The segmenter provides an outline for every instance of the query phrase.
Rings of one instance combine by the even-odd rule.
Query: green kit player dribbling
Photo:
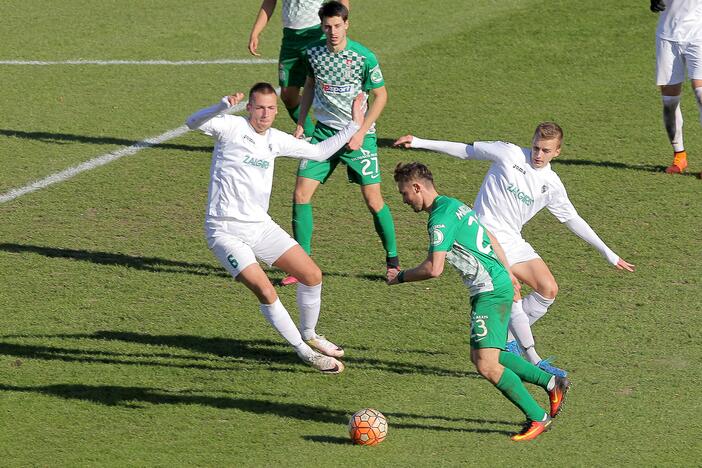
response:
[[[375,55],[362,45],[347,38],[348,20],[348,9],[339,1],[329,1],[320,8],[319,15],[326,39],[309,45],[306,52],[307,77],[303,93],[295,136],[302,137],[304,130],[304,122],[312,105],[317,122],[311,142],[326,140],[343,128],[350,117],[351,103],[359,91],[373,98],[368,103],[364,124],[350,140],[346,148],[322,163],[314,161],[301,161],[293,197],[293,227],[294,237],[309,255],[311,248],[313,221],[311,200],[317,188],[328,179],[340,162],[346,166],[349,181],[360,185],[361,192],[367,206],[372,215],[375,228],[385,250],[387,271],[397,271],[399,266],[394,223],[389,207],[384,202],[380,187],[380,172],[375,124],[387,101],[387,93],[382,73]],[[289,277],[284,280],[284,284],[289,284],[295,280]]]
[[[554,377],[520,357],[505,351],[508,323],[513,300],[516,295],[513,285],[519,282],[503,265],[507,264],[501,247],[494,237],[479,222],[473,210],[459,200],[438,194],[434,186],[432,173],[425,165],[417,162],[396,166],[394,177],[405,204],[411,205],[415,212],[425,211],[429,213],[428,228],[430,243],[427,259],[415,268],[390,273],[387,280],[390,285],[439,277],[446,261],[457,269],[470,292],[471,312],[471,358],[478,372],[495,386],[526,415],[527,421],[522,430],[511,438],[515,441],[531,440],[548,429],[554,417],[559,413],[570,384],[567,378]],[[538,385],[548,392],[551,412],[544,411],[525,388],[524,381]]]

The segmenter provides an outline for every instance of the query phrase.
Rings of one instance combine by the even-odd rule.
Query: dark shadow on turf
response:
[[[262,414],[315,422],[338,424],[347,424],[351,411],[337,410],[326,407],[294,403],[283,403],[275,401],[256,399],[224,397],[196,394],[188,392],[170,392],[166,390],[141,387],[131,387],[104,385],[60,384],[41,386],[19,386],[0,384],[0,391],[29,392],[67,399],[81,400],[108,406],[119,406],[129,408],[140,408],[144,404],[200,405],[221,409],[233,409],[258,414]],[[510,434],[509,431],[493,429],[451,427],[432,425],[391,421],[391,427],[397,429],[415,429],[454,432],[468,432]]]
[[[90,334],[18,335],[0,336],[0,339],[69,339],[119,341],[153,346],[178,348],[196,352],[200,355],[187,355],[160,353],[141,353],[135,354],[71,348],[57,346],[33,345],[0,342],[0,353],[21,358],[51,359],[72,362],[95,362],[109,364],[126,364],[222,370],[236,370],[242,366],[238,361],[272,364],[300,364],[299,360],[286,343],[267,340],[244,340],[216,337],[204,337],[189,335],[152,335],[143,333],[116,331],[98,331]],[[353,364],[353,368],[405,374],[440,375],[438,376],[481,378],[476,372],[448,369],[435,366],[392,360],[346,356],[344,362]],[[224,360],[221,366],[201,363],[178,363],[166,362],[168,358],[177,360],[212,361],[219,358]],[[280,370],[294,372],[298,365],[287,368],[271,368],[271,370]],[[217,356],[217,358],[207,358],[201,354]]]
[[[145,144],[141,141],[105,136],[91,136],[61,133],[39,132],[30,132],[18,130],[6,129],[0,129],[0,136],[19,138],[38,141],[55,144],[83,143],[103,145],[107,144],[123,146],[130,146],[135,145],[159,149],[176,150],[212,153],[213,146],[197,146],[166,143],[162,143],[153,145]]]
[[[223,268],[204,263],[192,263],[155,257],[141,257],[117,253],[61,248],[11,243],[0,243],[0,250],[15,253],[33,253],[52,258],[65,258],[74,260],[85,261],[97,264],[123,266],[136,269],[158,273],[171,273],[188,274],[200,276],[208,276],[231,277]]]

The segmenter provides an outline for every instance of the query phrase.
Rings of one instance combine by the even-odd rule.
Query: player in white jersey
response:
[[[443,141],[425,140],[409,135],[399,138],[394,145],[409,148],[420,148],[442,152],[461,159],[488,160],[492,163],[476,197],[474,209],[481,223],[489,229],[503,247],[512,273],[522,282],[530,286],[534,290],[522,300],[514,302],[511,315],[508,350],[520,353],[516,340],[522,346],[529,361],[550,373],[564,378],[567,373],[538,356],[530,326],[545,314],[549,306],[554,302],[558,289],[556,281],[548,267],[531,246],[522,238],[521,229],[538,211],[545,207],[573,232],[594,247],[613,265],[619,269],[633,271],[633,266],[622,259],[609,248],[579,215],[568,198],[565,188],[557,174],[551,169],[550,161],[560,154],[563,132],[557,124],[546,121],[537,127],[533,137],[531,149],[504,142],[476,142],[471,145]]]
[[[668,137],[674,151],[673,163],[666,170],[667,174],[682,173],[688,166],[687,156],[683,142],[683,119],[680,107],[682,85],[685,79],[685,69],[691,82],[700,113],[700,119],[702,123],[702,0],[651,0],[650,7],[653,12],[660,12],[656,33],[656,83],[660,88],[663,105],[663,120]],[[702,178],[702,171],[698,176]]]
[[[316,333],[315,328],[320,314],[322,278],[321,271],[295,240],[274,222],[268,214],[275,158],[282,156],[322,160],[335,154],[358,130],[363,123],[362,95],[353,102],[353,120],[333,138],[314,145],[272,128],[277,112],[277,94],[269,83],[258,83],[251,88],[247,106],[248,118],[224,114],[228,109],[241,101],[245,96],[241,93],[226,96],[217,104],[194,113],[185,121],[189,128],[199,130],[215,139],[210,175],[205,230],[208,246],[231,275],[254,293],[260,302],[260,310],[267,320],[294,348],[302,360],[324,373],[340,373],[344,367],[338,359],[344,355],[344,350]],[[281,303],[274,288],[257,259],[298,277],[297,302],[300,315],[300,328],[296,327],[285,307]]]
[[[304,51],[309,44],[323,38],[318,11],[324,0],[283,0],[282,11],[283,35],[279,57],[279,84],[281,88],[281,98],[292,119],[296,122],[299,114],[300,91],[305,82],[306,72],[303,60]],[[253,56],[260,56],[258,49],[260,35],[265,28],[273,14],[278,0],[263,0],[249,38],[248,49]],[[305,128],[307,136],[311,136],[314,127],[309,116],[305,121]],[[343,4],[349,9],[349,0],[342,0]]]

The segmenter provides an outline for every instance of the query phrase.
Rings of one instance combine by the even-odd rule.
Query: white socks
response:
[[[680,107],[680,102],[681,96],[666,96],[662,96],[663,106],[663,119],[667,134],[675,152],[684,151],[682,127],[683,129],[683,119]],[[702,113],[702,104],[700,108]],[[698,99],[698,106],[699,104],[699,98]]]
[[[522,306],[523,301],[519,301],[513,302],[511,312],[509,323],[509,327],[508,340],[513,340],[515,337],[524,350],[527,358],[532,364],[538,363],[541,359],[534,347],[535,343],[530,326],[530,321]]]
[[[279,332],[281,336],[289,342],[293,347],[297,348],[302,345],[307,346],[303,341],[302,337],[298,329],[295,325],[288,312],[278,298],[273,304],[260,304],[260,310],[268,322]]]
[[[319,318],[320,312],[322,283],[314,286],[308,286],[298,282],[296,299],[299,311],[300,324],[299,328],[302,334],[302,338],[307,340],[315,337],[316,333],[315,328]]]
[[[522,300],[522,307],[528,318],[530,325],[534,323],[544,315],[547,311],[549,306],[554,302],[555,298],[546,298],[535,291],[533,291]]]

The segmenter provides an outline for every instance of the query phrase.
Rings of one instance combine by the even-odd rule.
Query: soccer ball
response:
[[[383,414],[376,410],[369,408],[365,408],[354,413],[351,417],[349,423],[349,433],[353,444],[362,445],[375,445],[383,441],[387,435],[388,428],[387,421]]]

